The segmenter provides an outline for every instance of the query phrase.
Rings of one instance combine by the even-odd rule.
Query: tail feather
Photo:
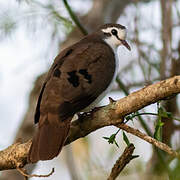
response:
[[[28,158],[28,162],[34,163],[40,160],[48,160],[52,159],[57,156],[60,152],[63,146],[68,135],[68,134],[70,127],[70,123],[72,118],[69,118],[63,121],[63,122],[53,117],[53,121],[49,121],[48,118],[50,117],[46,116],[47,117],[43,116],[45,117],[40,117],[40,119],[39,124],[40,122],[39,128],[34,138],[33,139]]]

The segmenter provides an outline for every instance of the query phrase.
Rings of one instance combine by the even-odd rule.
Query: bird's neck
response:
[[[114,79],[114,81],[116,77],[119,69],[119,64],[118,53],[117,52],[118,46],[112,44],[115,44],[111,42],[113,40],[109,39],[103,39],[103,40],[107,45],[108,43],[108,45],[112,50],[114,52],[115,62],[115,66]]]
[[[111,42],[113,40],[108,38],[107,39],[103,39],[104,42],[110,46],[114,53],[115,54],[117,54],[117,50],[118,46],[112,44],[115,44]]]

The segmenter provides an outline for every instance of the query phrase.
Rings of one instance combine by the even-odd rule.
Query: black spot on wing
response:
[[[88,73],[87,69],[81,69],[80,68],[79,73],[83,75],[86,80],[88,80],[88,83],[91,84],[92,82],[92,75],[88,74]]]
[[[79,85],[79,78],[76,73],[76,71],[70,71],[72,72],[67,72],[67,73],[69,76],[68,80],[74,87],[78,87]]]
[[[53,72],[53,76],[59,78],[61,74],[60,70],[59,69],[55,69],[54,74]]]

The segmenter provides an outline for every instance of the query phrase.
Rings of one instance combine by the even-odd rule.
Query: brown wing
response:
[[[42,89],[37,107],[36,114],[36,121],[37,123],[40,111],[43,114],[50,111],[50,112],[59,113],[62,120],[67,118],[71,116],[75,113],[83,109],[89,105],[107,88],[113,77],[115,69],[115,62],[114,55],[110,47],[103,43],[88,43],[84,44],[76,44],[76,46],[68,49],[64,52],[64,54],[56,58],[54,63],[48,74],[47,79]]]

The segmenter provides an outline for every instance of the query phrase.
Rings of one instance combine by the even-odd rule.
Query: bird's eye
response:
[[[111,32],[113,35],[117,35],[117,30],[116,29],[112,29]]]

